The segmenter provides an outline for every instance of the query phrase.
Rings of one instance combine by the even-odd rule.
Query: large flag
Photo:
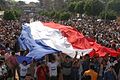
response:
[[[95,55],[96,53],[100,55],[98,56],[105,56],[105,54],[108,54],[115,57],[116,56],[120,54],[120,52],[117,52],[117,51],[110,48],[105,47],[99,44],[94,40],[90,38],[85,37],[82,33],[78,32],[77,30],[70,26],[66,26],[58,24],[53,22],[48,22],[50,23],[43,23],[45,26],[56,29],[60,31],[64,37],[67,37],[68,42],[70,42],[74,49],[85,49],[83,50],[88,49],[95,49],[91,52],[94,52]],[[94,54],[90,55],[92,58],[93,55]]]
[[[21,34],[19,38],[20,46],[23,50],[25,50],[29,49],[30,52],[27,55],[28,57],[32,57],[36,59],[38,59],[46,55],[47,54],[55,53],[58,52],[62,52],[68,55],[73,58],[75,56],[76,50],[80,56],[81,54],[83,55],[88,54],[94,49],[87,48],[83,50],[82,50],[79,48],[74,48],[72,44],[68,41],[70,34],[74,39],[74,35],[70,33],[68,37],[63,35],[61,31],[58,29],[53,28],[46,26],[42,23],[39,21],[35,21],[37,22],[33,22],[29,24],[24,24],[23,27]],[[69,32],[73,31],[74,33],[79,34],[79,33],[73,30],[69,30],[69,26],[68,29]],[[80,35],[78,36],[82,36],[84,35]],[[71,29],[73,28],[71,27],[70,27]],[[76,44],[79,45],[79,44],[80,43]],[[66,29],[67,31],[67,26]]]
[[[94,51],[94,52],[99,54],[99,56],[106,56],[104,55],[108,53],[112,56],[117,56],[118,54],[118,52],[112,49],[102,46],[99,44],[94,40],[90,38],[86,38],[83,34],[77,31],[77,30],[70,26],[66,26],[58,24],[53,22],[45,23],[41,23],[40,21],[36,21],[29,24],[24,24],[23,27],[21,34],[19,38],[19,40],[21,48],[25,50],[28,49],[30,50],[29,54],[26,56],[31,57],[38,59],[46,55],[46,54],[50,54],[58,52],[60,52],[60,51],[68,55],[73,58],[75,55],[76,51],[78,52],[79,56],[84,56],[82,55],[88,54],[90,53]],[[92,57],[94,54],[92,53]]]

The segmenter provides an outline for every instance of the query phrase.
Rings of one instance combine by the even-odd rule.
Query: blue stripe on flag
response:
[[[28,65],[29,64],[32,62],[32,58],[31,57],[21,56],[17,56],[17,59],[18,63],[22,63],[23,61],[27,61]]]
[[[20,37],[18,38],[20,45],[21,49],[25,50],[29,49],[30,53],[29,51],[29,54],[27,54],[27,57],[31,57],[36,59],[40,59],[41,58],[47,54],[51,54],[54,53],[59,52],[59,51],[48,46],[41,40],[37,40],[35,41],[32,37],[30,29],[30,27],[26,25],[21,26],[23,27]]]

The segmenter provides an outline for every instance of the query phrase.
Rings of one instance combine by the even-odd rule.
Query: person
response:
[[[104,80],[104,74],[106,69],[107,61],[103,59],[102,59],[100,63],[99,61],[100,66],[99,73],[99,80]]]
[[[85,73],[83,72],[89,69],[90,61],[90,57],[87,53],[84,57],[84,59],[82,63],[83,71],[82,73]]]
[[[80,68],[79,60],[77,60],[73,62],[72,67],[71,73],[72,71],[71,75],[71,79],[74,80],[79,80],[79,75],[80,77],[79,72],[79,66]]]
[[[61,55],[62,62],[61,63],[63,77],[63,80],[71,80],[71,76],[72,66],[72,62],[70,57],[68,56],[67,55],[64,59]]]
[[[41,61],[37,63],[37,67],[36,76],[37,79],[35,80],[47,80],[47,77],[49,77],[49,75],[46,75],[49,73],[48,68],[45,64],[45,62],[43,61]]]
[[[118,77],[117,79],[120,80],[120,70],[119,68]]]
[[[94,71],[94,65],[90,65],[89,68],[89,70],[86,70],[83,75],[88,76],[92,77],[91,78],[91,80],[97,80],[98,76],[98,73]]]
[[[51,59],[47,58],[48,60],[47,61],[47,65],[49,69],[49,72],[50,80],[57,80],[58,72],[58,66],[59,64],[56,60],[56,59],[55,55],[50,55],[49,54],[50,58]],[[49,63],[48,61],[49,59]]]
[[[32,74],[26,74],[26,75],[24,80],[34,80],[32,76],[30,75]]]
[[[104,80],[117,80],[117,75],[114,69],[113,70],[113,66],[110,66],[107,70],[104,75]]]
[[[14,80],[15,80],[15,73],[18,67],[18,64],[17,59],[15,53],[16,52],[12,52],[10,56],[7,60],[8,67],[11,69],[13,76]]]
[[[61,64],[63,77],[63,80],[72,80],[72,75],[71,77],[72,69],[73,66],[72,65],[76,59],[77,55],[77,51],[76,54],[74,58],[73,59],[69,56],[65,56],[65,57],[61,54],[60,53],[61,60]],[[79,69],[77,68],[76,68],[77,70]],[[78,74],[78,71],[77,72]]]
[[[20,80],[24,80],[25,77],[27,73],[28,69],[30,66],[27,62],[27,61],[24,60],[22,63],[23,64],[19,64],[20,72]]]

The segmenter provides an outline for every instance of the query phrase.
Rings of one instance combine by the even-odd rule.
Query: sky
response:
[[[14,0],[17,1],[23,1],[28,4],[30,2],[38,2],[38,0]]]

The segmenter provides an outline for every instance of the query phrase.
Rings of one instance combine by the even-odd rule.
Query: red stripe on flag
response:
[[[105,47],[100,45],[101,44],[96,43],[96,41],[90,38],[86,38],[83,34],[77,31],[77,30],[70,26],[66,26],[58,24],[53,22],[48,22],[50,23],[43,23],[45,26],[56,29],[60,30],[60,31],[64,37],[67,37],[68,41],[72,44],[73,48],[78,49],[88,49],[93,48],[94,49],[96,53],[91,53],[91,56],[94,56],[92,55],[98,53],[100,57],[101,56],[105,56],[108,52],[111,56],[117,56],[118,54],[118,52],[110,48]]]

